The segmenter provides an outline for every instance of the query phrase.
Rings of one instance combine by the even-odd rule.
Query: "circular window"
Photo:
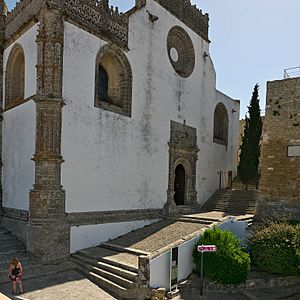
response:
[[[182,28],[178,26],[173,26],[169,32],[167,39],[167,43],[168,55],[171,63],[174,69],[180,76],[185,78],[189,77],[192,73],[194,69],[195,63],[195,54],[194,47],[192,41],[186,31]]]
[[[177,62],[179,57],[178,54],[177,50],[176,49],[172,47],[170,50],[170,57],[173,62]]]

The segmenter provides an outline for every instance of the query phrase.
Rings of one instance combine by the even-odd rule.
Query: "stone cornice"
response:
[[[190,0],[154,0],[186,25],[202,38],[209,42],[208,34],[209,22],[209,17],[207,13],[203,14],[201,10],[196,7],[196,5],[192,5]]]
[[[107,40],[112,41],[124,48],[127,48],[128,40],[128,15],[119,12],[117,8],[109,7],[108,0],[36,0],[20,0],[12,11],[7,13],[6,24],[5,39],[9,40],[22,30],[23,27],[33,19],[37,22],[41,9],[44,7],[48,9],[57,9],[62,11],[66,19],[85,30],[103,38]]]

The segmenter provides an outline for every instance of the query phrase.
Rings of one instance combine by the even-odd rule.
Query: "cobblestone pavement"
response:
[[[145,227],[131,232],[127,234],[108,242],[122,247],[127,247],[144,251],[150,252],[154,252],[164,247],[173,243],[190,234],[199,231],[207,226],[199,223],[174,221],[170,220],[163,220],[156,223],[146,226]]]
[[[14,297],[11,293],[11,288],[10,283],[0,285],[0,292],[6,295],[13,300],[72,300],[87,300],[91,299],[108,300],[114,300],[118,299],[110,295],[88,280],[74,270],[70,271],[27,280],[23,282],[25,293]]]

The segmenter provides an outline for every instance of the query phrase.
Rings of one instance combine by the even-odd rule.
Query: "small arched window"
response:
[[[220,102],[217,105],[214,112],[214,128],[213,141],[216,143],[221,144],[227,146],[228,144],[228,113],[226,108],[224,104]]]
[[[17,44],[11,51],[7,62],[6,73],[6,89],[5,106],[8,107],[15,104],[18,104],[24,100],[24,92],[25,70],[25,64],[24,53],[22,47]]]
[[[131,117],[132,90],[132,74],[131,67],[127,58],[122,49],[112,45],[107,44],[101,48],[97,56],[96,62],[95,91],[95,106],[107,110]]]
[[[108,102],[108,92],[109,80],[108,75],[106,71],[102,66],[103,65],[99,65],[99,71],[98,69],[99,74],[98,85],[98,90],[99,100],[101,101]]]

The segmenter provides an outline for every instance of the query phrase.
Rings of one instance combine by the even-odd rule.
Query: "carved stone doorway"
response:
[[[176,205],[184,205],[185,203],[185,199],[186,187],[185,189],[186,181],[186,175],[185,170],[182,164],[180,164],[176,167],[175,172],[174,191],[174,201]]]
[[[167,214],[180,213],[182,209],[192,211],[198,208],[197,200],[196,181],[196,163],[198,158],[197,155],[199,151],[197,144],[196,128],[191,127],[171,120],[170,128],[171,130],[169,145],[169,180],[168,187],[167,202],[164,207]]]

